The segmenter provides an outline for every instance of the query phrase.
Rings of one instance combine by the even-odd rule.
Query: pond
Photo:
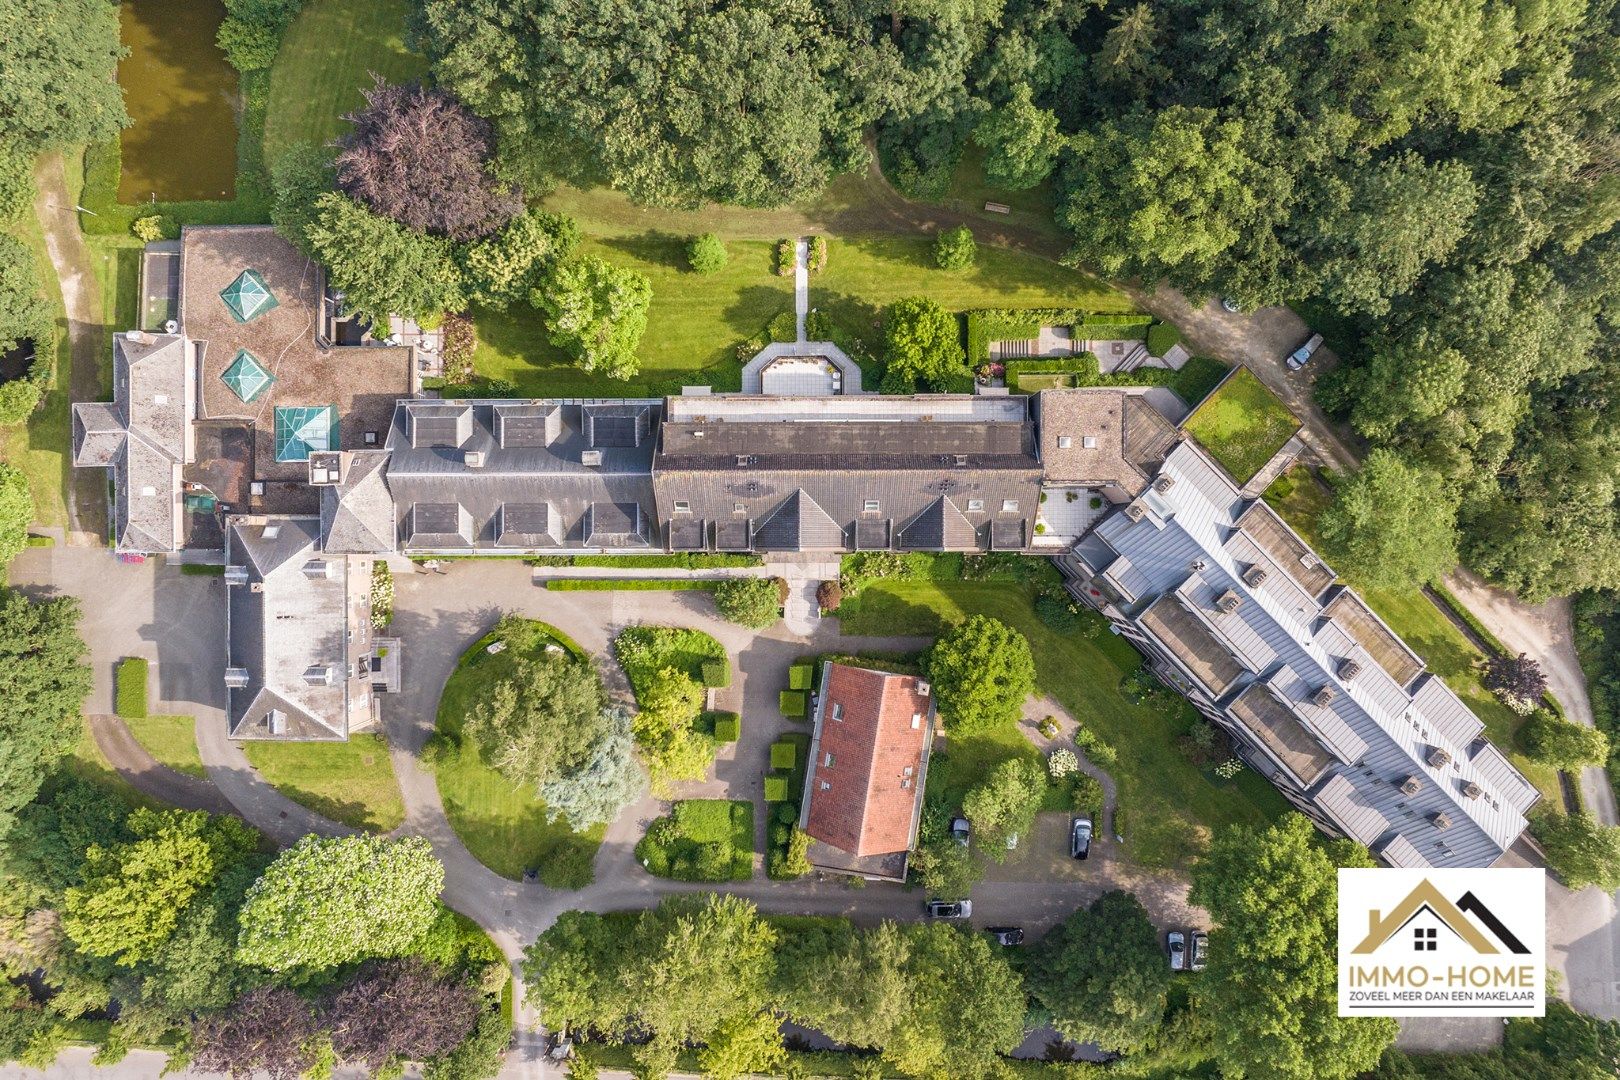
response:
[[[237,77],[214,41],[225,11],[221,0],[126,0],[121,6],[121,39],[129,54],[118,64],[118,77],[133,124],[121,135],[122,169],[118,191],[119,202],[218,200],[234,196],[237,134],[235,112]]]

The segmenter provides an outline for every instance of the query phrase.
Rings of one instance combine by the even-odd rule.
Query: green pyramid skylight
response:
[[[278,302],[258,272],[252,269],[246,269],[219,294],[237,322],[244,323],[278,306]]]
[[[251,403],[265,392],[276,379],[262,366],[252,354],[244,349],[239,349],[233,362],[222,374],[222,381],[245,403]]]
[[[311,453],[336,449],[338,444],[337,415],[334,407],[293,406],[274,408],[275,458],[276,462],[298,462],[307,461]]]

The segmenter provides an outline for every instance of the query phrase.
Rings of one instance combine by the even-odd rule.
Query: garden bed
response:
[[[674,802],[670,815],[655,820],[636,847],[637,859],[650,874],[685,881],[741,881],[751,879],[753,871],[753,805],[751,801],[735,800],[694,799]]]

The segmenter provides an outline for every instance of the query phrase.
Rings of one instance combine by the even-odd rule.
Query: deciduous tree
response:
[[[1041,183],[1053,170],[1059,153],[1066,141],[1059,131],[1056,114],[1034,105],[1030,86],[1020,83],[1007,103],[986,113],[974,129],[973,140],[985,150],[985,176],[991,183],[1013,190],[1029,189]]]
[[[636,351],[645,329],[653,291],[647,278],[634,270],[618,267],[592,254],[559,266],[546,283],[532,291],[531,300],[546,316],[550,342],[570,354],[582,369],[618,379],[630,379],[640,369]]]
[[[466,246],[462,258],[464,274],[470,301],[502,310],[512,303],[527,299],[532,288],[553,268],[567,258],[579,242],[578,224],[565,215],[529,210],[515,217],[497,233]]]
[[[1127,1054],[1147,1046],[1163,1023],[1171,977],[1154,926],[1142,904],[1132,894],[1116,890],[1103,894],[1087,908],[1077,910],[1039,944],[1029,976],[1032,996],[1052,1013],[1054,1025],[1064,1037],[1079,1042],[1096,1042],[1108,1051]]]
[[[109,141],[129,122],[115,75],[117,62],[122,53],[117,7],[102,0],[13,0],[0,7],[0,39],[6,42],[6,76],[0,83],[0,145],[25,147],[32,151]]]
[[[989,616],[973,615],[938,639],[925,660],[928,674],[949,730],[958,735],[980,732],[1012,724],[1035,685],[1035,667],[1027,639],[1015,629]]]
[[[1410,587],[1435,582],[1457,566],[1456,530],[1455,526],[1457,499],[1438,475],[1414,465],[1393,450],[1379,449],[1369,454],[1360,471],[1339,484],[1333,504],[1322,513],[1319,524],[1324,550],[1338,570],[1357,584],[1372,587]]]
[[[934,390],[961,389],[957,384],[969,377],[957,319],[932,299],[914,297],[895,301],[884,312],[885,369],[884,392],[911,393],[919,382]]]
[[[604,710],[599,722],[601,730],[589,747],[582,763],[541,783],[538,794],[551,818],[565,820],[572,829],[581,831],[613,821],[622,809],[636,800],[647,788],[647,775],[635,756],[630,715],[623,707],[613,706]]]
[[[201,1016],[191,1027],[192,1067],[199,1071],[244,1077],[263,1071],[273,1080],[295,1080],[314,1062],[312,1043],[319,1029],[311,1006],[290,989],[269,984],[247,992],[226,1010]]]
[[[1548,809],[1532,819],[1532,833],[1545,849],[1548,867],[1573,891],[1595,884],[1604,892],[1612,892],[1620,887],[1620,827],[1603,826],[1588,810],[1566,815]]]
[[[343,1060],[377,1069],[393,1059],[420,1061],[448,1053],[470,1035],[482,1008],[476,987],[464,980],[444,975],[415,957],[374,962],[333,994],[323,1012],[335,1048]]]
[[[1048,786],[1045,771],[1037,761],[1014,757],[996,766],[987,777],[968,792],[963,801],[964,814],[972,825],[979,850],[999,862],[1006,858],[1008,840],[1028,833]]]
[[[79,606],[73,597],[34,601],[12,590],[0,590],[0,837],[10,830],[16,812],[35,797],[43,779],[70,752],[84,733],[79,713],[92,685],[92,674],[85,661],[86,647],[78,632]]]
[[[1602,731],[1561,718],[1544,709],[1533,714],[1522,730],[1522,737],[1531,758],[1573,773],[1588,765],[1601,765],[1608,761],[1610,748],[1608,736]]]
[[[765,629],[781,619],[781,607],[777,578],[728,578],[720,582],[714,590],[715,603],[720,615],[728,620],[753,629]]]
[[[518,659],[504,677],[486,683],[465,719],[464,734],[478,749],[482,757],[514,784],[534,788],[584,765],[594,745],[605,732],[602,725],[605,696],[596,670],[590,662],[555,652]]]
[[[632,722],[634,734],[643,751],[655,791],[672,781],[701,779],[713,755],[712,739],[694,730],[704,699],[703,689],[690,675],[673,668],[665,668],[657,674],[639,696],[637,713]]]
[[[34,518],[35,506],[26,475],[11,465],[0,461],[0,569],[9,564],[27,545],[30,526]]]
[[[391,314],[414,318],[433,317],[465,307],[466,298],[453,244],[445,239],[425,235],[373,212],[339,192],[329,192],[316,199],[314,220],[307,225],[306,234],[315,257],[326,267],[331,284],[344,293],[349,307],[383,324]]]
[[[1515,657],[1493,655],[1487,661],[1482,681],[1486,688],[1518,705],[1522,712],[1532,710],[1546,692],[1547,678],[1539,663],[1524,652]]]

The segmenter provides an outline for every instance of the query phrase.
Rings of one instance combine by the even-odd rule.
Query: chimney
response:
[[[1175,483],[1176,478],[1172,475],[1162,474],[1154,480],[1153,485],[1154,490],[1162,494],[1171,490]]]
[[[477,469],[483,467],[485,463],[485,455],[483,451],[479,450],[467,450],[464,457],[465,465],[469,468]]]
[[[1431,747],[1426,758],[1428,764],[1434,768],[1442,768],[1451,762],[1451,757],[1448,751],[1439,747]]]
[[[245,688],[249,680],[249,673],[246,668],[236,667],[228,667],[225,672],[225,684],[227,688]]]
[[[1324,684],[1311,696],[1311,704],[1321,707],[1327,707],[1334,699],[1337,693],[1332,686]]]
[[[581,464],[587,467],[600,467],[602,460],[602,454],[601,450],[595,449],[589,449],[581,451]]]
[[[1469,781],[1463,785],[1462,792],[1467,799],[1478,799],[1483,793],[1483,789],[1475,782]]]
[[[1408,796],[1415,795],[1421,788],[1421,780],[1414,775],[1408,775],[1399,786],[1402,793]]]

